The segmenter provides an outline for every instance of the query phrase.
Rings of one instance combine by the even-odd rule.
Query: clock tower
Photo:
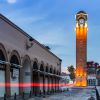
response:
[[[88,30],[87,25],[87,13],[83,11],[79,11],[76,15],[76,30],[75,28],[76,32],[76,78],[75,85],[78,86],[87,86],[87,71],[86,67],[87,57],[87,34]]]

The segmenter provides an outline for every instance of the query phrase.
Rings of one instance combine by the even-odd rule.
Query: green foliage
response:
[[[69,66],[68,65],[68,70],[70,74],[69,73],[70,79],[74,81],[75,79],[75,69],[73,65]]]

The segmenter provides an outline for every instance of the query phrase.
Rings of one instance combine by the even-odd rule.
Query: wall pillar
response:
[[[58,82],[59,86],[58,87],[58,92],[60,89],[60,78],[58,78]]]
[[[57,91],[59,91],[59,79],[57,77]]]
[[[50,76],[50,93],[52,93],[52,76]]]
[[[5,83],[9,84],[8,85],[8,86],[5,87],[6,91],[6,95],[9,96],[11,96],[10,85],[10,65],[8,64],[6,65],[4,66],[6,66],[5,75]]]
[[[51,80],[52,87],[51,91],[53,92],[53,76],[51,76],[51,78],[52,82]]]
[[[38,71],[37,79],[37,83],[40,84],[40,73]],[[40,92],[40,86],[37,86],[37,91],[36,89],[38,95]]]
[[[50,93],[50,84],[49,86],[50,82],[50,76],[48,74],[48,93]]]
[[[31,84],[31,92],[33,95],[33,85],[32,87],[33,79],[33,71],[32,64],[30,68],[30,72]]]
[[[19,73],[19,84],[22,85],[23,83],[23,67],[21,67]],[[21,85],[19,88],[19,94],[22,95],[23,95],[23,87]]]
[[[56,84],[57,86],[56,81],[56,76],[55,79],[55,93],[56,91]]]
[[[45,90],[46,92],[45,88],[46,90],[45,85],[45,74],[43,74],[43,92],[45,96]]]

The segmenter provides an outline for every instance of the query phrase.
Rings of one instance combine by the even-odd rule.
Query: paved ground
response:
[[[36,97],[28,100],[88,100],[88,99],[91,95],[95,97],[95,90],[93,89],[77,88],[73,88],[72,90],[61,93],[49,96],[45,97],[46,98],[40,97]],[[96,99],[95,98],[95,100],[96,100]]]

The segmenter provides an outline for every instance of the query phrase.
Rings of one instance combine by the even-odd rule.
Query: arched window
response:
[[[56,69],[54,69],[54,74],[56,74]]]
[[[33,65],[33,69],[37,69],[38,71],[38,65],[36,61],[35,61]]]
[[[46,72],[50,71],[48,70],[48,66],[46,66]]]
[[[0,60],[5,61],[5,58],[3,53],[0,49]]]
[[[19,66],[16,65],[19,65],[19,61],[16,55],[12,55],[10,60],[11,66],[10,70],[11,72],[11,76],[13,79],[16,78],[14,74],[14,70],[15,72],[14,68],[19,69]]]
[[[52,73],[52,68],[50,68],[50,73]]]
[[[42,65],[41,63],[40,70],[40,71],[44,71],[43,63]]]
[[[11,58],[10,63],[19,65],[19,63],[18,59],[16,55],[13,55]]]

